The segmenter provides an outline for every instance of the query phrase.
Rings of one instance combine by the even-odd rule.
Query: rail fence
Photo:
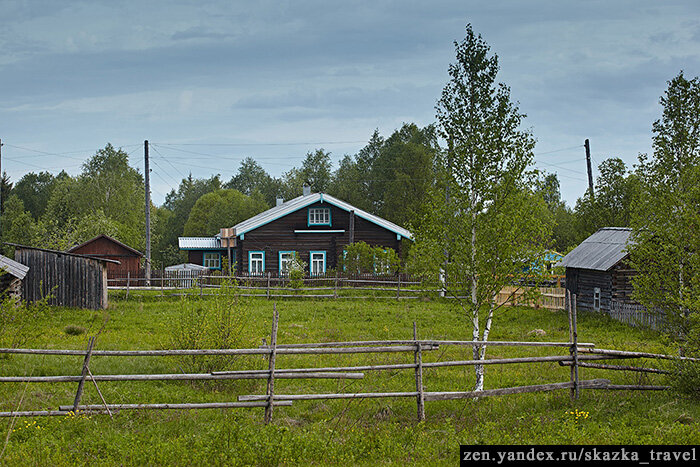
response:
[[[666,355],[598,349],[591,343],[578,343],[576,311],[569,311],[570,340],[565,342],[456,341],[419,339],[415,321],[413,325],[413,339],[285,344],[277,342],[279,317],[275,304],[269,344],[265,344],[257,348],[236,349],[124,350],[95,350],[96,337],[90,337],[86,350],[28,349],[0,349],[0,354],[12,354],[64,356],[68,355],[85,357],[79,375],[33,376],[0,376],[0,383],[79,383],[72,404],[44,410],[16,410],[0,412],[1,417],[60,416],[78,412],[86,412],[112,415],[120,410],[173,409],[202,409],[265,408],[265,423],[271,422],[274,406],[287,406],[297,401],[327,399],[416,398],[418,420],[425,419],[425,402],[474,398],[569,389],[573,398],[578,398],[581,389],[634,390],[665,390],[668,386],[616,385],[605,379],[580,380],[579,368],[590,368],[655,373],[666,373],[661,369],[593,363],[598,360],[639,359],[676,359],[681,358]],[[117,381],[239,380],[240,379],[262,379],[267,381],[265,394],[240,395],[237,401],[201,403],[131,403],[111,404],[106,401],[97,383]],[[475,391],[426,391],[423,370],[427,368],[439,368],[482,365],[500,365],[538,363],[557,362],[560,366],[571,366],[569,381]],[[268,356],[268,370],[215,371],[208,373],[182,374],[93,374],[90,368],[91,358],[116,357],[167,356],[174,355],[202,356],[211,355]],[[391,392],[319,393],[279,394],[275,389],[275,379],[364,379],[365,373],[385,370],[405,370],[414,372],[415,391]],[[443,346],[463,346],[477,348],[484,346],[548,347],[569,350],[568,355],[557,355],[475,360],[425,361],[424,357]],[[369,354],[392,354],[413,354],[413,363],[378,364],[355,366],[280,368],[275,360],[278,355]],[[81,404],[85,383],[92,383],[102,404]],[[569,310],[575,310],[575,306],[568,306]]]
[[[234,276],[212,275],[208,272],[194,271],[162,271],[157,275],[152,277],[148,287],[143,277],[133,278],[129,276],[109,278],[110,289],[124,291],[127,300],[131,291],[140,290],[160,290],[162,295],[180,295],[197,293],[201,296],[211,295],[210,290],[218,288],[226,281],[234,281],[241,297],[259,297],[271,299],[286,298],[368,299],[372,298],[419,299],[426,296],[444,296],[449,299],[454,297],[444,294],[444,289],[437,287],[429,287],[420,277],[404,274],[385,276],[370,274],[361,274],[350,276],[328,275],[309,276],[296,281],[285,275],[267,273],[263,275],[240,275]],[[544,286],[562,282],[558,275],[540,284],[506,286],[496,298],[497,303],[510,302],[514,304],[564,310],[564,298],[565,288]],[[521,299],[525,292],[534,288],[538,290],[535,298]]]

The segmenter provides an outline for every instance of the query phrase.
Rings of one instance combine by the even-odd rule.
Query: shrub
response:
[[[85,333],[86,329],[83,327],[75,325],[69,325],[64,328],[64,330],[65,334],[70,335],[80,335]]]
[[[248,319],[244,314],[238,287],[236,281],[228,278],[221,278],[222,283],[210,299],[202,300],[195,294],[185,294],[180,303],[179,318],[173,322],[171,345],[177,349],[226,349],[244,347],[251,342],[246,341],[244,330]],[[208,372],[232,369],[237,361],[236,356],[188,356],[182,358],[183,366],[187,367],[189,371]]]
[[[28,304],[19,300],[18,298],[2,293],[0,295],[0,347],[18,348],[23,346],[28,340],[41,334],[36,325],[37,320],[48,314],[49,308],[47,303],[50,296],[48,295],[43,299],[32,304]],[[0,271],[0,275],[5,273]]]

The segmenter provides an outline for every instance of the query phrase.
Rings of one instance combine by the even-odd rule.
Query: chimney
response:
[[[284,203],[284,199],[281,197],[277,197],[276,200],[276,206],[279,206]]]
[[[311,194],[311,188],[308,184],[304,184],[303,187],[303,196],[307,196]]]

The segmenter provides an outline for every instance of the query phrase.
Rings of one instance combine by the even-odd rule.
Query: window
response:
[[[261,251],[249,251],[249,273],[252,275],[260,275],[264,273],[265,267],[265,253]]]
[[[221,269],[221,259],[219,253],[203,253],[203,266],[207,267],[211,269]]]
[[[310,208],[308,212],[308,225],[331,225],[331,219],[330,208]]]
[[[293,251],[279,251],[279,272],[281,276],[286,275],[289,271],[292,262],[294,258],[295,252]]]
[[[595,287],[597,288],[594,288],[593,301],[593,307],[595,311],[600,311],[601,305],[601,292],[600,288]]]
[[[317,275],[321,275],[325,273],[326,269],[326,251],[311,251],[310,254],[310,272],[312,276]]]

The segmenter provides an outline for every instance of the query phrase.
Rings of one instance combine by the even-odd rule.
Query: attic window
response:
[[[330,208],[310,208],[308,212],[308,225],[331,225],[331,219]]]

